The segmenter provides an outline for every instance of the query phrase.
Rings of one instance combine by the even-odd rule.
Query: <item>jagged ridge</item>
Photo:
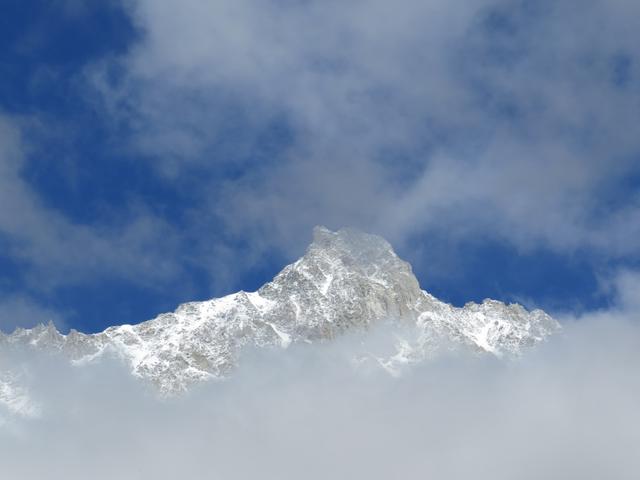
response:
[[[400,365],[419,361],[435,353],[446,342],[499,356],[520,354],[523,349],[541,341],[559,328],[558,323],[541,310],[527,311],[518,304],[508,305],[492,300],[457,308],[440,301],[421,289],[408,263],[400,259],[383,238],[349,229],[332,232],[322,227],[315,227],[313,241],[302,258],[284,268],[274,279],[255,292],[240,292],[220,298],[180,305],[175,312],[162,314],[154,319],[135,325],[113,326],[98,334],[86,335],[73,330],[67,335],[60,334],[52,324],[27,330],[19,329],[10,335],[0,335],[0,344],[27,344],[34,347],[58,350],[69,356],[75,364],[85,364],[110,353],[122,358],[130,365],[133,374],[157,385],[163,393],[183,391],[192,383],[215,377],[224,377],[236,366],[243,348],[248,345],[263,347],[287,347],[292,343],[326,341],[350,331],[366,329],[385,320],[416,327],[416,337],[399,346],[397,354],[380,362],[392,372]]]

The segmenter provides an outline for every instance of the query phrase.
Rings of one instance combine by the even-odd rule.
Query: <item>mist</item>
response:
[[[293,478],[354,478],[383,479],[416,476],[423,478],[528,479],[551,478],[576,479],[637,479],[640,438],[640,379],[632,366],[640,364],[640,327],[622,304],[608,311],[577,319],[565,319],[563,332],[517,361],[504,361],[457,351],[407,369],[394,377],[361,354],[378,353],[389,347],[395,334],[386,328],[320,345],[298,345],[286,350],[248,352],[237,371],[228,380],[208,382],[179,397],[160,399],[153,390],[131,377],[123,365],[109,359],[82,369],[50,355],[21,357],[5,352],[1,361],[28,366],[27,387],[42,411],[34,418],[10,418],[0,429],[0,461],[3,479],[46,479]]]

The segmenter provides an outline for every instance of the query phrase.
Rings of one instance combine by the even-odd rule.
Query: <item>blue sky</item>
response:
[[[491,297],[560,312],[584,312],[610,305],[616,292],[611,288],[620,272],[636,271],[640,250],[640,134],[639,7],[624,1],[400,1],[303,1],[114,1],[51,0],[7,2],[0,9],[0,326],[5,331],[51,319],[63,330],[97,331],[111,324],[140,322],[181,303],[258,287],[304,251],[314,225],[353,226],[385,236],[413,266],[423,288],[456,305]]]

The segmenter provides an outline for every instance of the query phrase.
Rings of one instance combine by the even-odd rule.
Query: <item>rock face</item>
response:
[[[508,305],[492,300],[457,308],[442,302],[421,289],[408,263],[400,259],[383,238],[348,229],[332,232],[322,227],[315,227],[313,242],[303,257],[285,268],[271,281],[255,292],[240,292],[212,300],[182,304],[175,312],[162,314],[154,319],[135,325],[113,326],[98,334],[87,335],[72,330],[68,335],[61,335],[53,325],[17,330],[11,335],[0,335],[0,345],[24,344],[39,348],[61,351],[77,364],[89,363],[107,353],[123,358],[130,366],[133,374],[157,385],[163,394],[182,391],[195,382],[228,375],[237,364],[244,346],[286,347],[293,343],[327,341],[348,332],[362,330],[379,323],[388,321],[411,327],[417,332],[411,340],[400,345],[397,354],[381,363],[392,372],[397,365],[419,361],[431,355],[445,344],[461,346],[499,356],[519,355],[525,348],[538,343],[560,328],[557,322],[540,310],[529,312],[519,305]]]

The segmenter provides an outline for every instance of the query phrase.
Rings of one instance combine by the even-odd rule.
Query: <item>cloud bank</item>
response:
[[[515,364],[458,354],[412,368],[396,379],[376,367],[354,367],[353,352],[380,345],[379,338],[372,343],[360,337],[346,338],[335,344],[303,346],[284,351],[258,352],[248,356],[231,380],[206,384],[184,397],[159,401],[118,365],[106,362],[87,368],[74,368],[52,357],[30,358],[29,389],[42,405],[41,418],[14,419],[0,428],[0,456],[4,476],[25,479],[123,478],[127,480],[184,476],[190,478],[362,478],[381,479],[401,477],[503,479],[634,479],[639,471],[640,417],[636,404],[640,394],[640,380],[631,366],[640,363],[640,325],[637,320],[637,275],[625,274],[618,285],[620,302],[597,315],[565,321],[565,331]]]

